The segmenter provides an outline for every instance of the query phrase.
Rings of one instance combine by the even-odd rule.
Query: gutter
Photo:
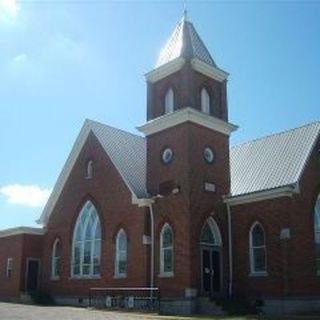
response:
[[[224,196],[224,203],[225,203],[231,206],[260,201],[277,198],[282,197],[291,197],[295,194],[301,193],[300,192],[299,183],[298,182],[293,184],[285,186],[267,190],[251,193],[235,196],[230,195]]]

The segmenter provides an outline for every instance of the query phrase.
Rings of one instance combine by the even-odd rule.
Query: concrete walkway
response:
[[[84,308],[53,306],[39,306],[4,303],[0,303],[0,319],[3,320],[136,320],[170,319],[172,317],[164,317],[140,314],[105,311],[91,310]]]

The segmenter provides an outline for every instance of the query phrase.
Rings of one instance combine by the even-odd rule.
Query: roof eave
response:
[[[185,63],[186,60],[182,57],[179,57],[165,64],[160,66],[157,68],[145,74],[146,80],[153,83],[154,82],[158,81],[180,70]]]
[[[241,195],[234,196],[230,195],[225,195],[223,201],[225,203],[231,206],[239,205],[243,204],[268,200],[276,198],[285,197],[291,197],[295,194],[300,193],[299,185],[297,182],[289,185],[282,186],[272,189],[259,191]]]
[[[166,129],[186,122],[190,122],[198,124],[203,126],[209,129],[214,130],[228,136],[230,136],[232,132],[238,129],[238,126],[227,122],[199,111],[191,107],[187,107],[171,113],[170,113],[149,121],[143,125],[136,128],[147,136]]]
[[[22,227],[8,228],[10,229],[1,230],[0,233],[0,238],[24,234],[33,235],[43,235],[46,233],[46,229],[44,228],[40,228],[28,227],[20,226]]]
[[[225,71],[214,66],[208,64],[204,62],[197,58],[193,58],[191,61],[191,65],[194,70],[200,73],[217,81],[222,82],[228,79],[229,73],[225,72]]]

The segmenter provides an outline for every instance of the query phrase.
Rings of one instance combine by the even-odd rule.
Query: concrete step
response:
[[[208,298],[199,298],[197,302],[197,311],[199,314],[206,315],[226,315],[227,313],[223,310],[221,306],[219,306],[213,301],[212,301]]]

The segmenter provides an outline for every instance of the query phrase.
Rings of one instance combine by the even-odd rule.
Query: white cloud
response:
[[[19,6],[18,5],[17,0],[0,0],[0,24],[3,23],[13,23],[16,19],[18,15],[19,10]]]
[[[16,64],[22,64],[26,62],[28,57],[27,56],[26,54],[22,53],[23,54],[16,55],[12,60],[13,63]]]
[[[47,189],[43,189],[36,185],[26,185],[14,184],[0,187],[0,195],[4,196],[10,204],[16,204],[25,206],[30,207],[43,207],[50,196],[51,190]]]

